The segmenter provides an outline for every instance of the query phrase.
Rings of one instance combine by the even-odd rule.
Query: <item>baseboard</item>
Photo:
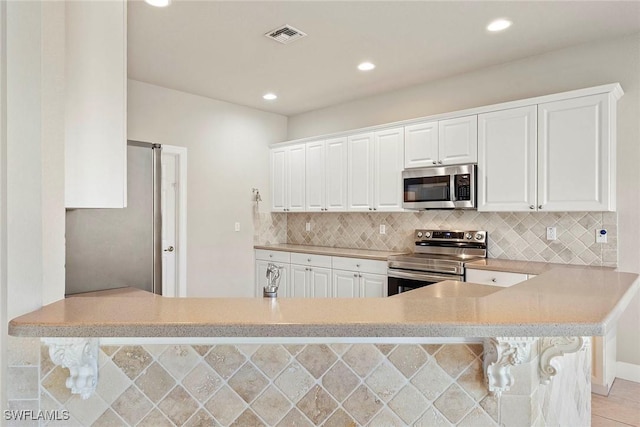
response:
[[[616,365],[616,377],[619,378],[640,383],[640,365],[632,364],[618,361]]]
[[[606,386],[593,383],[592,382],[591,389],[592,393],[593,393],[604,396],[608,396],[610,389],[610,388]]]

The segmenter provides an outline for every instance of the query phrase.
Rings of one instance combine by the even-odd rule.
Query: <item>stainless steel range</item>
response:
[[[474,230],[470,231],[450,230],[414,230],[415,245],[414,254],[397,255],[389,257],[388,268],[388,296],[393,295],[446,280],[464,281],[465,276],[464,263],[474,260],[486,258],[487,252],[487,232]]]

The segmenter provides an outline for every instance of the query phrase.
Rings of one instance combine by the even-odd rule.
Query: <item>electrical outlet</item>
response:
[[[240,224],[239,222],[235,222],[235,227],[234,225],[235,232],[239,232],[240,230]]]
[[[307,222],[305,228],[305,229],[307,232],[311,231],[311,223],[309,222]]]
[[[557,239],[557,232],[556,227],[547,227],[547,237],[546,235],[547,240],[552,241]]]
[[[596,243],[607,243],[607,230],[605,229],[597,229],[595,232],[595,239]]]
[[[379,234],[386,234],[386,225],[382,224],[379,227]]]

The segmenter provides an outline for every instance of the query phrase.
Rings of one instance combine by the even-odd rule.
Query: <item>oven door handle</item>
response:
[[[444,275],[428,274],[416,272],[401,271],[389,269],[388,272],[388,277],[392,278],[407,279],[419,281],[423,281],[438,282],[448,280],[456,280],[457,278],[461,278],[461,276],[457,276],[453,277]]]

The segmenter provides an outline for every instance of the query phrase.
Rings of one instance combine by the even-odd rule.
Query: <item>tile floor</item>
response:
[[[620,379],[616,379],[612,387],[608,397],[592,394],[592,427],[611,427],[640,426],[640,383],[633,382]]]

